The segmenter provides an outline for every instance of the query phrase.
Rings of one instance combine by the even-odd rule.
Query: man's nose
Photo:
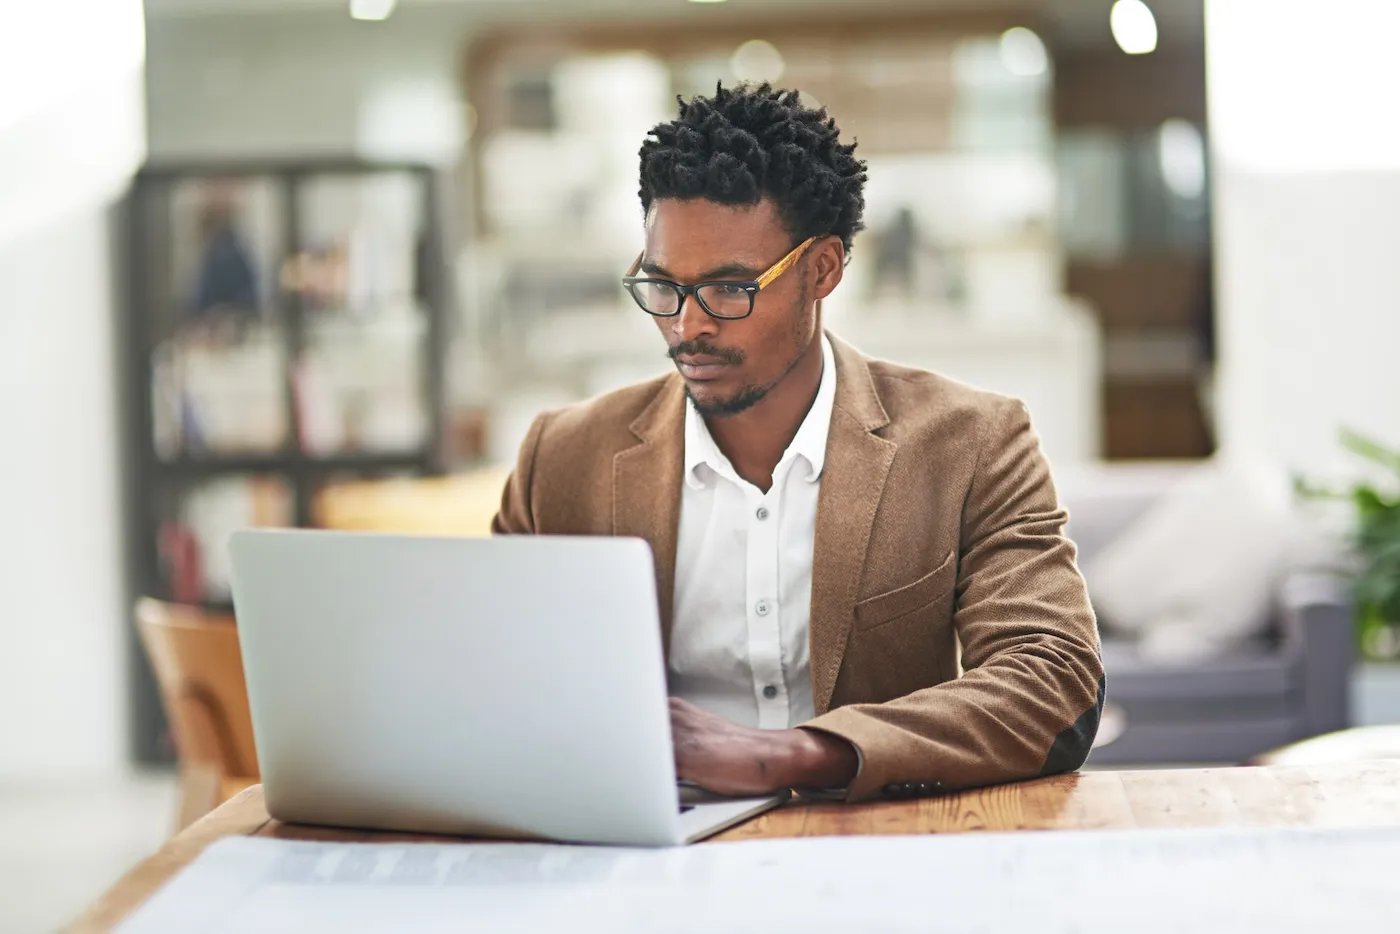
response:
[[[700,304],[698,299],[694,294],[688,295],[679,313],[671,319],[671,331],[677,343],[692,341],[702,337],[711,337],[718,333],[718,321],[706,312]]]

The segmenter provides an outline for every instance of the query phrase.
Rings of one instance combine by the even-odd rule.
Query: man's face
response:
[[[829,293],[840,277],[841,246],[835,237],[813,243],[806,256],[756,295],[752,314],[743,319],[719,320],[706,313],[693,295],[687,297],[679,316],[654,319],[685,382],[689,396],[703,415],[730,415],[751,407],[782,381],[812,343],[819,328],[813,302]],[[795,245],[772,202],[766,199],[755,205],[726,205],[704,200],[661,199],[653,203],[646,219],[646,247],[640,274],[688,285],[713,280],[754,280],[783,258]],[[836,260],[830,259],[834,243]]]

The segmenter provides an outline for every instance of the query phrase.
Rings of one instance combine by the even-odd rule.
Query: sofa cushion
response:
[[[1116,462],[1108,463],[1067,465],[1056,469],[1056,487],[1070,518],[1064,532],[1075,542],[1081,564],[1087,562],[1120,536],[1142,516],[1162,494],[1198,466],[1195,462]]]
[[[1282,471],[1242,459],[1208,463],[1183,475],[1119,536],[1081,564],[1092,598],[1106,629],[1136,637],[1140,656],[1155,663],[1191,664],[1214,657],[1267,629],[1274,593],[1295,552],[1298,533],[1288,478]]]

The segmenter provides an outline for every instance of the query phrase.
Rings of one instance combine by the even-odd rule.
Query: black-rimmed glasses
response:
[[[674,317],[680,313],[687,296],[694,295],[704,311],[715,318],[730,320],[745,318],[752,313],[757,294],[787,271],[818,237],[811,237],[799,244],[787,255],[754,280],[700,282],[693,285],[683,285],[669,280],[637,276],[644,254],[639,255],[621,282],[642,310],[655,317]]]

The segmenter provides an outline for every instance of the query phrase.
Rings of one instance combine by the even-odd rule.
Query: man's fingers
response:
[[[674,728],[695,729],[700,720],[702,711],[685,701],[673,698],[670,705],[670,718]]]
[[[669,707],[672,714],[689,714],[694,712],[699,709],[683,699],[676,697],[669,698]]]

